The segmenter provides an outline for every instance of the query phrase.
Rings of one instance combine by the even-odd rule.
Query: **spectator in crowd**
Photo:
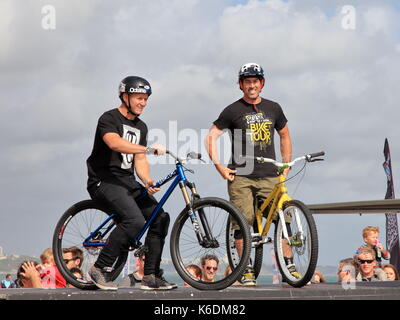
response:
[[[193,279],[200,280],[201,280],[202,276],[202,269],[198,266],[193,264],[186,266],[186,270],[189,272]],[[188,283],[184,282],[184,286],[191,286]]]
[[[16,288],[16,285],[12,278],[12,276],[11,274],[7,274],[4,280],[1,281],[1,288]]]
[[[356,256],[360,253],[362,248],[367,247],[372,249],[375,251],[375,255],[378,267],[381,267],[382,263],[382,258],[386,260],[390,260],[390,254],[388,250],[384,248],[384,247],[379,240],[379,227],[372,226],[368,226],[363,229],[362,234],[364,242],[364,243],[356,252]]]
[[[75,267],[73,268],[71,268],[70,271],[77,279],[81,279],[83,278],[83,274],[81,270],[79,268]]]
[[[360,272],[355,279],[358,281],[386,281],[387,279],[386,273],[380,268],[376,268],[377,264],[375,252],[372,248],[366,247],[361,249],[359,254],[357,256],[357,261],[359,265]]]
[[[143,252],[139,257],[135,257],[136,263],[134,272],[123,278],[119,284],[119,287],[133,287],[136,285],[141,285],[141,282],[144,275],[144,273],[145,253]]]
[[[41,280],[39,270],[38,272],[37,268],[40,267],[36,261],[23,261],[19,267],[17,273],[17,279],[16,281],[17,287],[22,288],[42,288]]]
[[[224,278],[225,278],[230,274],[232,273],[232,270],[230,266],[228,265],[225,270],[224,274]],[[242,285],[243,284],[239,281],[235,281],[232,285],[234,286],[238,285]]]
[[[68,270],[78,279],[83,279],[83,275],[82,271],[78,268],[76,267],[74,267]],[[67,283],[67,287],[70,288],[74,288],[73,284]]]
[[[348,258],[344,259],[339,262],[338,275],[338,282],[344,282],[348,283],[356,281],[356,277],[359,271],[358,264],[353,258]]]
[[[80,268],[82,267],[83,259],[83,254],[82,250],[75,246],[68,248],[63,248],[63,256],[64,262],[65,262],[68,269],[77,268],[81,269]]]
[[[219,260],[216,256],[211,254],[207,254],[201,258],[201,262],[202,276],[201,280],[204,281],[209,282],[213,282],[215,281],[215,277],[218,270]]]
[[[317,284],[315,283],[325,283],[327,282],[324,277],[322,273],[319,269],[316,269],[312,278],[311,283]]]
[[[66,280],[63,278],[54,262],[54,258],[52,248],[47,248],[49,249],[44,250],[40,256],[41,262],[41,266],[40,274],[42,286],[44,288],[62,288],[66,287]]]
[[[387,265],[383,265],[383,269],[387,276],[387,280],[390,281],[399,280],[399,275],[398,271],[394,265],[390,264],[385,264]]]

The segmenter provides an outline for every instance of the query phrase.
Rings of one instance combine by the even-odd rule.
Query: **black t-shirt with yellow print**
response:
[[[285,127],[287,120],[282,109],[278,103],[262,98],[261,102],[255,105],[249,104],[242,99],[240,99],[227,107],[223,110],[219,117],[214,123],[220,130],[227,130],[231,133],[232,149],[232,158],[228,167],[237,170],[237,175],[252,178],[277,177],[277,169],[274,165],[267,163],[262,164],[248,160],[245,160],[241,157],[245,155],[252,156],[260,156],[275,159],[274,134],[275,130],[279,131]]]

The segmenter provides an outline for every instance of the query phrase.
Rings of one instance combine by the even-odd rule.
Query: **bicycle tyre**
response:
[[[252,265],[255,277],[256,278],[258,277],[261,271],[263,259],[263,244],[255,245],[252,243],[251,247],[250,258],[251,265]],[[228,257],[231,267],[236,267],[240,258],[235,246],[234,231],[230,224],[227,228],[227,241],[229,245]],[[254,233],[259,233],[257,226],[255,222],[253,229]],[[241,275],[240,275],[238,280],[240,279]]]
[[[291,236],[300,234],[299,233],[296,222],[298,218],[293,214],[296,209],[306,239],[302,241],[302,245],[292,246],[293,261],[300,276],[299,279],[291,274],[286,265],[283,253],[282,242],[283,238],[282,231],[282,223],[277,222],[274,234],[274,246],[277,265],[284,281],[294,287],[301,287],[307,284],[312,278],[317,264],[318,256],[318,237],[316,225],[313,217],[307,206],[300,201],[296,200],[292,200],[284,203],[283,205],[284,215],[292,213],[292,221],[290,222]]]
[[[70,284],[77,288],[85,290],[94,290],[98,288],[92,281],[88,275],[88,271],[97,258],[102,246],[97,248],[93,247],[85,248],[83,244],[84,239],[89,236],[92,231],[100,225],[112,212],[100,204],[93,200],[83,200],[71,206],[62,216],[58,222],[53,235],[53,253],[56,265],[61,274],[66,280]],[[69,271],[63,258],[63,248],[76,246],[83,251],[83,260],[81,268],[84,275],[84,279],[78,279]],[[128,251],[120,256],[114,265],[114,269],[111,273],[111,279],[114,281],[120,274],[125,264],[128,255]],[[103,242],[108,241],[104,237]]]
[[[191,286],[200,290],[222,290],[233,284],[243,272],[247,264],[249,258],[251,243],[251,238],[249,229],[246,221],[238,209],[229,202],[223,199],[211,197],[195,200],[193,204],[193,211],[197,212],[202,209],[208,220],[212,222],[210,226],[213,236],[218,236],[218,248],[206,248],[200,245],[194,232],[192,224],[189,215],[189,208],[188,206],[180,213],[175,222],[171,231],[170,242],[171,257],[176,270],[182,279]],[[226,241],[226,232],[227,220],[234,218],[243,232],[243,252],[242,257],[236,268],[232,269],[230,274],[224,275],[213,282],[208,282],[200,280],[194,279],[186,269],[187,266],[193,264],[199,265],[201,257],[207,254],[214,254],[219,257],[218,273],[225,267],[230,267],[227,257],[228,253],[228,244]],[[202,223],[199,218],[200,228]],[[192,245],[193,249],[188,247]]]
[[[253,268],[255,276],[255,278],[258,278],[259,275],[262,267],[263,257],[263,250],[264,246],[263,244],[259,244],[254,247],[254,257]],[[254,225],[253,229],[255,233],[261,233],[261,231],[258,231],[258,228],[255,222],[255,227]]]

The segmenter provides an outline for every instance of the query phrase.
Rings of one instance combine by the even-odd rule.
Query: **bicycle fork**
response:
[[[298,213],[296,209],[294,207],[294,214],[292,214],[292,218],[294,218],[296,223],[298,232],[297,231],[295,239],[292,234],[290,235],[289,235],[285,219],[285,215],[284,211],[280,208],[278,211],[279,219],[282,226],[282,229],[283,235],[288,244],[292,246],[302,246],[304,240],[305,240],[302,226],[300,222],[300,218]]]
[[[186,182],[180,182],[179,184],[184,200],[186,204],[189,208],[188,213],[190,219],[198,241],[200,245],[206,248],[216,248],[220,246],[217,240],[213,238],[211,230],[205,214],[201,208],[197,211],[198,217],[196,213],[193,209],[193,201],[200,198],[199,194],[198,194],[194,183]],[[187,191],[186,185],[190,188],[192,195],[191,199]]]

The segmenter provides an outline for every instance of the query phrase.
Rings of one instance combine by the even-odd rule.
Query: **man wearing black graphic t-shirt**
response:
[[[265,83],[264,72],[260,65],[253,63],[249,63],[242,66],[239,72],[239,85],[243,93],[243,97],[225,108],[213,124],[206,139],[206,145],[208,153],[220,175],[228,181],[228,192],[231,200],[242,212],[251,227],[255,218],[254,203],[256,198],[266,198],[273,188],[277,181],[277,169],[271,164],[261,164],[254,161],[244,160],[242,156],[258,156],[275,159],[274,134],[276,130],[280,138],[280,151],[283,162],[291,162],[292,146],[286,117],[278,103],[262,98],[260,94]],[[220,163],[216,146],[217,139],[226,131],[230,132],[232,143],[232,159],[227,168]],[[242,285],[256,285],[253,269],[249,266],[241,278]],[[235,232],[235,244],[239,254],[241,251],[241,233]],[[288,174],[288,168],[283,174]]]
[[[101,251],[97,260],[90,270],[89,274],[94,282],[99,288],[107,290],[117,290],[117,286],[112,282],[110,276],[114,263],[123,252],[128,250],[136,235],[141,229],[157,204],[157,200],[151,195],[158,191],[151,176],[146,154],[155,154],[160,155],[165,153],[165,147],[158,145],[147,147],[147,126],[139,117],[146,105],[151,92],[150,84],[142,77],[130,76],[123,79],[119,86],[119,95],[122,103],[119,107],[106,112],[99,118],[92,152],[87,160],[88,174],[88,181],[87,188],[92,199],[104,204],[115,212],[119,222],[110,235],[106,245]],[[177,286],[169,283],[163,278],[160,266],[162,252],[169,225],[169,214],[162,211],[153,222],[148,231],[145,243],[147,250],[145,258],[144,275],[142,282],[142,289],[150,290],[175,288]],[[134,198],[143,193],[146,187],[148,194],[138,200]],[[135,180],[135,173],[143,183],[145,187]]]

